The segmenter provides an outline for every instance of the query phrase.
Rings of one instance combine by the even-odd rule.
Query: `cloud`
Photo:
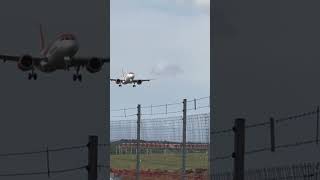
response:
[[[161,63],[158,64],[152,69],[151,74],[161,76],[177,76],[179,74],[183,73],[183,71],[181,67],[175,64]]]
[[[210,7],[210,0],[176,0],[176,4],[181,5],[190,5],[202,8],[209,9]]]
[[[210,5],[210,0],[194,0],[194,2],[196,5],[209,7]]]

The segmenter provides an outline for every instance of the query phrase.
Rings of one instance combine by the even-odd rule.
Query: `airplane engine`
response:
[[[95,73],[100,71],[102,67],[103,64],[101,60],[97,58],[91,58],[93,59],[89,60],[88,64],[86,65],[86,69],[91,73]]]
[[[116,81],[116,84],[120,84],[121,82],[120,78],[119,80],[118,78]]]
[[[22,56],[21,56],[18,62],[18,64],[17,64],[19,69],[23,71],[28,71],[32,69],[33,67],[33,60],[32,56],[28,55],[24,55]]]
[[[142,84],[142,82],[143,81],[139,80],[137,82],[138,85]]]

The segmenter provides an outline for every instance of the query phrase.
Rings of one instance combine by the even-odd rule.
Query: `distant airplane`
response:
[[[110,62],[110,58],[88,57],[75,57],[75,54],[78,52],[79,46],[78,42],[74,34],[68,33],[60,33],[52,43],[48,47],[46,44],[41,24],[40,27],[40,43],[41,48],[39,57],[35,57],[28,54],[22,55],[21,56],[9,55],[0,54],[0,59],[3,59],[4,62],[9,61],[17,62],[18,68],[23,71],[32,71],[28,75],[29,80],[33,79],[36,80],[38,75],[34,72],[37,68],[40,72],[50,73],[57,70],[69,70],[70,66],[75,68],[75,73],[73,76],[73,81],[77,80],[82,81],[82,77],[80,73],[80,68],[86,67],[87,71],[91,73],[95,73],[100,71],[104,63]]]
[[[138,85],[142,84],[142,82],[146,81],[150,81],[153,79],[133,79],[135,78],[135,74],[133,72],[125,73],[122,72],[123,75],[122,79],[109,79],[112,81],[117,82],[115,83],[119,85],[119,87],[121,87],[123,83],[123,85],[129,84],[133,84],[133,87],[135,87],[137,83]]]

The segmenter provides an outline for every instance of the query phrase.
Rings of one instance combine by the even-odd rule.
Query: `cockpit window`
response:
[[[60,40],[63,40],[61,41],[66,40],[75,40],[74,36],[72,35],[64,35],[62,36],[61,36]]]

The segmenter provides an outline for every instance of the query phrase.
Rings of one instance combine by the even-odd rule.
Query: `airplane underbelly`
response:
[[[48,62],[42,64],[39,69],[43,72],[51,72],[55,71],[60,68],[65,66],[64,56],[63,58],[63,56],[55,55],[55,54],[49,57],[48,58]]]

